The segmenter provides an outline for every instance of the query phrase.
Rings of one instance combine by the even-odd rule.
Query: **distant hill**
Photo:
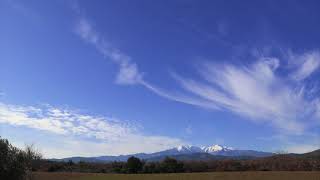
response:
[[[169,157],[173,158],[180,161],[201,161],[220,160],[224,160],[228,159],[237,160],[242,160],[255,159],[258,157],[248,156],[230,156],[214,155],[207,153],[195,153],[191,154],[183,154],[170,156]],[[164,160],[167,156],[158,156],[156,157],[147,159],[147,161],[160,161]]]
[[[250,150],[237,150],[229,147],[218,145],[214,145],[212,146],[199,147],[195,146],[181,146],[166,150],[148,154],[144,153],[131,154],[127,155],[111,156],[85,157],[73,157],[61,159],[50,159],[56,161],[67,161],[71,160],[74,162],[84,161],[87,162],[101,162],[122,161],[126,161],[129,157],[133,156],[137,157],[146,161],[159,161],[163,159],[168,156],[172,157],[179,160],[199,160],[206,161],[204,160],[231,159],[253,159],[263,157],[268,157],[274,155],[273,153]]]
[[[307,158],[320,160],[320,149],[307,153],[299,155],[297,155],[303,158]]]
[[[142,153],[133,155],[145,160],[141,173],[157,173],[180,172],[206,172],[229,171],[312,171],[320,171],[320,149],[308,153],[300,154],[274,154],[271,156],[264,157],[250,156],[235,156],[239,154],[232,154],[232,156],[215,155],[211,153],[201,151],[197,148],[193,147],[179,147],[168,150],[149,154]],[[127,162],[107,163],[111,161],[124,161],[132,155],[124,155],[120,156],[112,156],[88,157],[75,157],[57,160],[55,161],[62,161],[64,162],[42,161],[39,167],[42,171],[57,172],[92,172],[97,173],[101,172],[106,173],[128,173]],[[218,152],[234,151],[234,150],[219,148],[209,150],[211,151]],[[74,162],[85,161],[88,163],[70,163],[64,161],[74,160]],[[252,153],[256,155],[256,151],[253,152],[248,150],[244,153]],[[169,156],[169,159],[164,159]],[[259,151],[258,155],[261,155]],[[177,160],[170,159],[172,158]]]
[[[57,159],[48,159],[51,161],[61,162],[65,162],[72,161],[76,163],[80,162],[80,161],[93,163],[100,162],[102,163],[106,161],[103,161],[93,157],[67,157],[69,158]]]
[[[298,161],[310,160],[315,161],[320,161],[320,149],[311,152],[300,154],[291,153],[287,154],[276,154],[272,156],[266,157],[259,159],[261,161],[272,162],[274,163],[278,161],[278,162],[282,162],[286,161],[287,163],[291,161],[293,162]]]

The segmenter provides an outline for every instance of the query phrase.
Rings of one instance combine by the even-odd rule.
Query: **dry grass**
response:
[[[33,176],[35,179],[36,180],[71,180],[76,179],[74,180],[81,178],[79,177],[90,176],[94,174],[77,173],[56,173],[40,172],[36,172],[38,173],[34,173]]]
[[[36,180],[320,180],[320,172],[214,172],[212,173],[192,173],[170,174],[139,174],[135,175],[115,174],[95,174],[73,173],[35,173]]]

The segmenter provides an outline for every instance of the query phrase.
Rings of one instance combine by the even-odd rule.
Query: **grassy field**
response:
[[[212,173],[192,173],[170,174],[139,174],[135,175],[115,174],[95,174],[73,173],[36,173],[35,176],[36,180],[320,180],[320,172],[214,172]]]

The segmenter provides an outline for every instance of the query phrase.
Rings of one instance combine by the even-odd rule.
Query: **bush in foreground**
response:
[[[29,146],[24,150],[19,149],[11,145],[8,140],[0,138],[0,179],[7,180],[25,180],[32,179],[32,173],[31,175],[32,168],[38,160],[40,160],[41,156],[40,154],[35,152],[32,146]]]

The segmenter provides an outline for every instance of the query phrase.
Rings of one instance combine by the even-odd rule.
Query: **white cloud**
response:
[[[23,149],[25,143],[29,144],[33,143],[40,151],[46,158],[60,158],[76,156],[91,157],[95,156],[116,155],[131,154],[145,152],[147,153],[156,152],[170,148],[175,147],[183,143],[179,140],[172,138],[165,137],[161,136],[142,137],[137,139],[129,139],[124,141],[116,142],[108,142],[108,143],[101,141],[90,141],[90,140],[71,137],[65,136],[55,136],[55,139],[50,139],[50,142],[46,139],[41,138],[41,136],[32,136],[27,139],[17,141],[9,139],[13,144]],[[45,137],[48,138],[48,135]]]
[[[293,54],[290,55],[291,61],[294,65],[294,67],[297,67],[296,71],[292,74],[292,78],[299,81],[307,78],[308,77],[318,69],[320,65],[320,53],[317,51],[310,51],[312,52],[308,52],[301,55],[297,55]]]
[[[141,83],[142,79],[142,76],[138,70],[138,68],[136,64],[134,63],[130,63],[124,62],[120,64],[120,69],[116,79],[116,82],[119,84],[132,84]]]
[[[136,63],[131,60],[131,57],[122,52],[118,49],[113,47],[104,37],[95,30],[92,23],[88,19],[83,16],[82,10],[77,2],[73,2],[71,5],[73,10],[77,14],[78,18],[76,21],[75,32],[80,37],[86,42],[92,45],[105,57],[109,59],[115,63],[119,65],[119,71],[116,78],[116,84],[126,84],[128,85],[139,84],[150,90],[160,96],[173,100],[193,105],[197,105],[206,106],[210,108],[214,107],[215,105],[208,101],[203,100],[199,100],[176,94],[173,94],[163,90],[149,83],[143,79],[143,73],[140,72]]]
[[[22,126],[44,130],[45,130],[60,134],[65,134],[66,132],[63,127],[63,126],[60,122],[55,119],[51,119],[46,117],[41,117],[40,113],[42,111],[33,107],[21,107],[17,106],[7,105],[1,103],[0,106],[0,121],[1,123],[5,123],[13,125]]]
[[[111,46],[111,44],[106,41],[94,28],[91,22],[87,19],[83,17],[80,17],[77,21],[75,28],[75,30],[76,34],[80,36],[83,40],[92,45],[101,53],[104,57],[109,59],[115,63],[119,66],[119,72],[116,79],[116,83],[121,84],[135,84],[139,83],[142,79],[142,73],[139,72],[138,67],[136,63],[132,62],[131,57],[128,56],[119,50]]]
[[[276,73],[280,67],[280,60],[276,57],[261,57],[254,63],[250,65],[241,67],[228,64],[221,65],[221,64],[204,63],[198,70],[202,77],[203,81],[181,77],[175,74],[173,76],[179,83],[185,92],[183,93],[174,93],[160,88],[144,80],[141,73],[139,71],[136,63],[132,62],[131,57],[121,52],[120,50],[113,47],[94,29],[92,23],[82,16],[77,5],[76,11],[79,15],[79,19],[76,27],[77,34],[85,41],[95,46],[99,52],[119,65],[119,72],[116,79],[117,84],[140,84],[158,95],[175,101],[189,104],[209,109],[220,110],[228,110],[246,117],[253,121],[269,123],[287,132],[301,133],[310,126],[313,122],[317,113],[315,112],[320,112],[318,105],[318,98],[306,98],[313,93],[306,88],[300,81],[310,77],[318,68],[320,64],[320,56],[318,51],[312,51],[302,54],[289,53],[288,62],[292,65],[285,76]]]
[[[56,108],[49,106],[42,107],[22,106],[11,105],[0,103],[0,123],[8,124],[13,126],[26,127],[43,131],[62,136],[62,138],[73,137],[74,139],[67,142],[58,142],[58,144],[54,144],[52,148],[55,146],[67,146],[67,149],[57,151],[60,152],[69,152],[72,154],[61,154],[61,156],[74,155],[106,155],[101,152],[115,154],[145,152],[152,152],[176,146],[184,143],[180,139],[163,136],[151,135],[146,135],[141,132],[136,124],[131,124],[127,122],[101,116],[95,116],[79,113],[68,109]],[[48,156],[52,157],[56,157],[53,150]],[[76,138],[92,139],[94,141],[80,140]],[[46,151],[46,146],[44,146],[44,151]],[[81,147],[77,151],[76,147]],[[90,152],[86,150],[90,148]],[[74,143],[77,146],[73,147]]]
[[[81,18],[77,23],[75,28],[75,32],[84,40],[90,43],[91,43],[99,48],[101,46],[99,41],[100,41],[98,33],[96,32],[95,31],[90,23],[85,18]]]
[[[319,110],[319,98],[313,96],[309,96],[313,90],[306,89],[304,84],[290,80],[290,71],[287,76],[279,75],[277,72],[280,67],[280,60],[274,57],[270,58],[261,57],[257,61],[250,65],[244,66],[236,66],[229,64],[223,64],[203,63],[198,69],[203,80],[185,78],[175,74],[173,76],[183,88],[184,93],[178,93],[174,94],[154,87],[147,83],[144,85],[157,94],[172,100],[216,110],[227,110],[248,118],[253,121],[268,123],[280,129],[284,130],[283,132],[296,134],[303,133],[306,129],[315,124],[316,117]],[[311,75],[312,71],[301,70],[304,78]],[[315,61],[309,55],[305,55],[307,61]],[[311,53],[313,58],[316,53]]]
[[[173,93],[157,87],[145,81],[141,81],[141,84],[148,89],[154,93],[158,95],[167,99],[179,102],[184,103],[191,105],[199,106],[204,107],[210,109],[218,109],[218,107],[213,103],[209,101],[201,99],[197,99],[192,97],[188,97],[188,96],[176,93]]]

